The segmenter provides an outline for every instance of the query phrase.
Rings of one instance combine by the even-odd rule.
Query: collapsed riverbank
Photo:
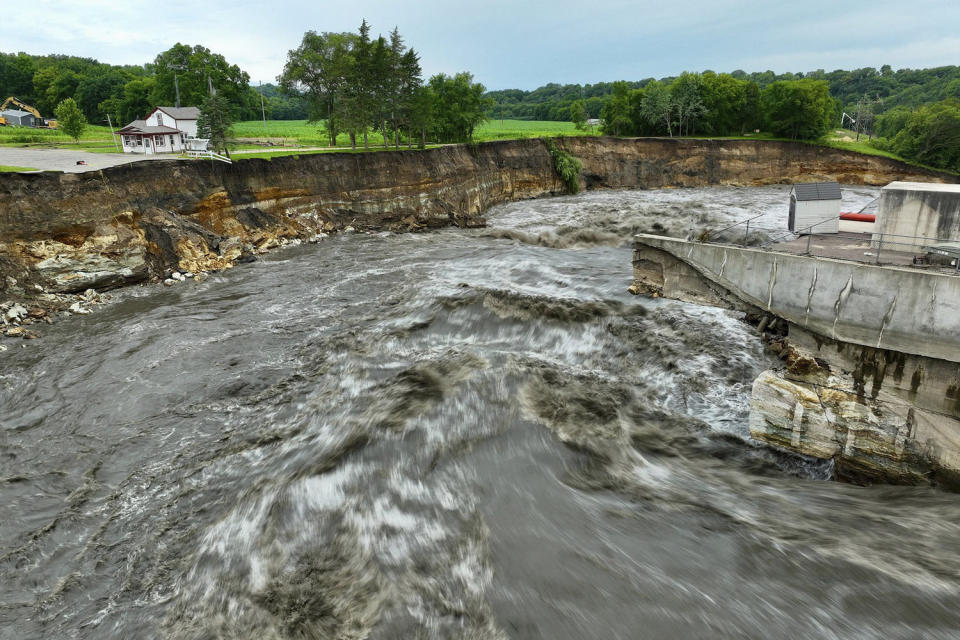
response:
[[[532,139],[446,147],[425,151],[396,151],[365,154],[328,154],[245,161],[234,164],[177,160],[137,163],[84,174],[13,174],[0,182],[0,301],[8,301],[2,322],[20,322],[6,313],[17,303],[29,310],[65,311],[81,300],[75,294],[166,278],[173,272],[203,273],[220,270],[292,241],[310,240],[347,229],[413,231],[448,226],[471,227],[484,225],[483,213],[495,204],[562,193],[566,189],[557,175],[545,140]],[[947,181],[950,177],[884,158],[797,143],[758,141],[589,138],[557,139],[557,143],[582,162],[581,186],[587,189],[637,189],[715,185],[764,185],[806,180],[836,180],[850,184],[883,184],[895,180]]]

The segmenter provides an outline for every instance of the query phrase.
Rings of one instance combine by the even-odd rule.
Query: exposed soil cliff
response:
[[[264,251],[292,238],[308,238],[345,228],[411,230],[448,225],[471,226],[483,224],[482,213],[494,204],[562,192],[547,147],[540,139],[445,147],[428,151],[328,154],[245,161],[231,165],[194,161],[137,163],[84,174],[8,174],[0,184],[0,300],[46,291],[67,292],[109,287],[161,276],[172,270],[197,271],[226,268],[248,254]],[[802,144],[768,142],[648,139],[570,138],[559,142],[582,162],[585,188],[645,188],[717,184],[754,185],[815,179],[834,179],[849,183],[881,184],[894,180],[942,180],[950,178],[885,159]]]

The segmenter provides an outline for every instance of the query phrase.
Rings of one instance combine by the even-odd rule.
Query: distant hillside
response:
[[[865,98],[871,100],[873,113],[880,114],[899,106],[914,108],[952,97],[960,99],[960,66],[949,66],[918,70],[902,69],[895,71],[887,64],[878,69],[864,68],[851,71],[839,70],[828,72],[821,70],[811,72],[776,74],[771,71],[748,73],[741,70],[733,71],[730,75],[735,78],[752,82],[762,89],[776,81],[807,79],[824,80],[828,83],[831,96],[837,100],[842,110],[851,113],[856,110],[858,102]],[[486,94],[496,102],[490,113],[491,117],[500,118],[565,121],[570,119],[570,107],[575,100],[583,99],[589,118],[599,118],[604,104],[613,91],[613,81],[587,85],[550,83],[531,91],[515,89],[492,91]],[[641,81],[626,82],[631,89],[642,88],[655,79],[649,78]],[[676,77],[661,78],[662,83],[670,84]]]

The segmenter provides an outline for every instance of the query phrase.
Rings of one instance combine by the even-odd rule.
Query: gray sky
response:
[[[297,46],[305,31],[353,31],[365,17],[375,34],[389,32],[394,26],[421,55],[424,76],[468,70],[490,89],[516,88],[531,89],[549,82],[582,83],[675,75],[684,70],[803,72],[822,68],[828,71],[889,64],[896,69],[960,64],[960,0],[851,0],[807,0],[787,3],[776,0],[662,0],[658,2],[617,0],[531,2],[494,0],[484,2],[379,0],[281,0],[250,2],[243,0],[74,0],[66,3],[34,2],[28,11],[5,11],[0,19],[0,52],[23,51],[34,54],[60,53],[89,57],[115,64],[143,64],[177,42],[205,45],[248,72],[254,81],[272,82],[281,70],[288,50]]]

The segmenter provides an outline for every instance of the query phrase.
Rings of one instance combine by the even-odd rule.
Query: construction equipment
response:
[[[11,96],[6,99],[0,106],[0,111],[6,110],[12,105],[33,115],[36,119],[36,128],[57,128],[57,124],[56,120],[44,120],[37,109]],[[4,124],[9,124],[4,120]]]

